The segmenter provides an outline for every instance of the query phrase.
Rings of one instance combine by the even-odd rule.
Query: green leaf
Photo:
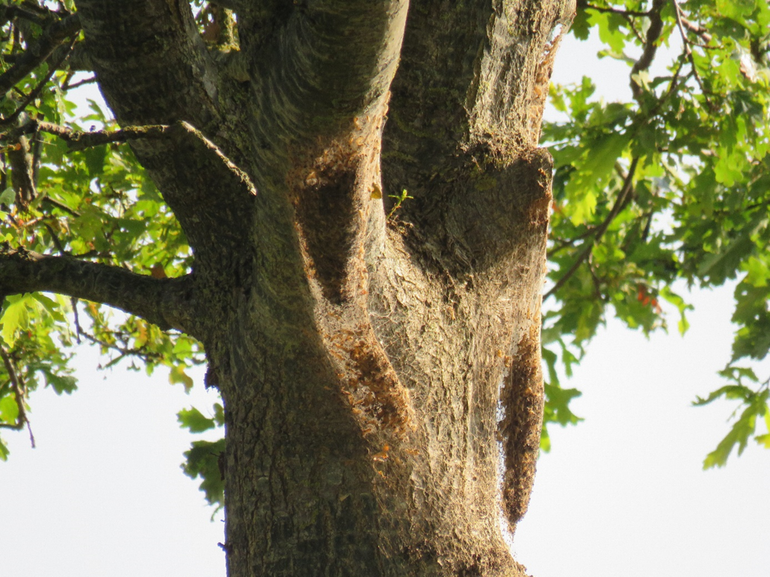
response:
[[[52,372],[45,371],[45,376],[47,385],[50,385],[59,396],[64,393],[71,394],[77,387],[77,380],[73,377],[69,375],[58,375]]]
[[[551,385],[545,384],[545,392],[548,409],[544,418],[545,422],[554,422],[564,426],[572,424],[576,424],[583,419],[576,416],[569,407],[569,403],[576,398],[580,397],[582,393],[575,389],[564,389]]]
[[[677,307],[680,314],[680,320],[678,324],[678,330],[681,335],[685,334],[689,327],[689,323],[686,318],[686,311],[693,310],[693,306],[686,303],[683,298],[672,291],[666,286],[661,289],[660,296],[670,303]]]
[[[767,228],[770,219],[766,213],[760,213],[753,220],[751,225],[747,227],[735,238],[730,241],[721,249],[717,252],[704,258],[698,269],[698,275],[708,279],[713,279],[718,282],[733,276],[734,272],[739,266],[743,258],[747,257],[754,247],[752,237]]]
[[[6,424],[15,424],[18,418],[19,410],[15,395],[16,394],[10,393],[10,394],[0,399],[0,421]]]
[[[621,133],[604,134],[587,143],[582,160],[566,186],[565,191],[572,206],[570,210],[570,219],[574,226],[589,221],[595,210],[598,198],[597,192],[605,187],[618,159],[626,147],[630,139],[628,135]]]
[[[726,436],[720,442],[715,450],[709,453],[703,462],[704,469],[715,467],[721,467],[725,465],[733,449],[737,446],[737,452],[740,456],[745,449],[749,440],[755,435],[757,416],[767,417],[768,412],[768,397],[770,397],[770,390],[766,383],[760,391],[753,391],[744,387],[724,387],[709,396],[702,404],[708,403],[721,394],[728,397],[741,399],[745,408]],[[761,437],[760,443],[764,444],[765,438]],[[768,422],[766,417],[764,422]]]
[[[224,483],[220,466],[220,459],[225,453],[225,440],[221,439],[214,442],[200,441],[193,442],[190,450],[184,453],[187,460],[182,466],[183,471],[191,478],[202,478],[200,488],[204,493],[208,502],[213,505],[224,506]]]
[[[186,374],[184,365],[176,365],[171,368],[169,375],[169,382],[172,384],[182,384],[187,392],[192,388],[194,383],[193,379]]]
[[[0,194],[0,204],[4,204],[7,206],[9,206],[15,202],[15,192],[13,188],[9,186]]]
[[[189,429],[193,433],[199,433],[216,427],[217,423],[215,419],[206,417],[197,409],[194,407],[186,410],[182,410],[177,414],[177,418],[182,427]]]
[[[16,341],[18,330],[23,327],[26,327],[28,323],[28,312],[27,308],[28,296],[14,296],[6,299],[7,304],[4,309],[2,317],[0,317],[0,323],[2,327],[0,334],[3,340],[9,347],[13,347]]]
[[[738,448],[738,455],[742,454],[746,447],[749,439],[755,430],[756,414],[750,413],[749,408],[733,426],[729,432],[718,445],[716,449],[708,454],[704,460],[703,467],[705,469],[716,467],[722,467],[726,465],[729,456],[737,444]]]
[[[756,0],[716,0],[716,4],[718,12],[725,17],[733,19],[740,19],[751,14],[754,9],[756,4]]]

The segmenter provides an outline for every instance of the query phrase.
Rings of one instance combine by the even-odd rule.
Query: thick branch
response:
[[[70,257],[54,257],[23,250],[2,249],[0,253],[0,296],[40,291],[47,291],[107,304],[131,314],[139,316],[165,329],[174,328],[194,335],[194,322],[192,308],[191,277],[172,279],[156,279],[149,276],[139,275],[124,269],[86,262]]]
[[[527,168],[536,140],[557,40],[571,22],[575,6],[568,1],[546,2],[535,0],[495,2],[450,2],[446,0],[417,0],[411,4],[401,64],[393,86],[383,145],[383,188],[389,195],[405,189],[416,199],[400,208],[400,217],[421,231],[417,246],[431,246],[431,237],[440,237],[449,229],[455,238],[438,240],[437,245],[454,245],[468,254],[466,259],[457,250],[460,266],[465,261],[487,265],[512,248],[512,231],[527,224],[529,210],[519,210],[541,191],[539,170],[546,165]],[[449,206],[448,221],[442,217]]]
[[[379,2],[363,2],[352,0],[325,0],[310,3],[290,14],[279,34],[274,35],[269,45],[247,42],[268,32],[259,29],[265,25],[263,17],[248,14],[238,21],[244,43],[242,49],[255,64],[251,72],[252,93],[264,119],[260,128],[266,139],[289,138],[298,141],[321,134],[335,135],[342,131],[349,131],[354,117],[369,114],[372,108],[381,105],[388,92],[398,62],[408,3],[404,0],[390,0]]]
[[[136,140],[133,149],[140,151],[143,166],[149,171],[160,185],[165,198],[186,234],[190,245],[196,252],[208,247],[229,253],[242,251],[247,241],[253,216],[253,202],[257,194],[257,190],[247,174],[232,162],[218,147],[195,128],[186,122],[180,122],[163,129],[165,137],[155,140]]]
[[[147,0],[122,3],[118,10],[112,0],[77,0],[77,4],[84,31],[86,48],[106,100],[121,125],[171,124],[180,120],[185,120],[204,130],[208,124],[219,120],[217,109],[217,80],[215,70],[197,30],[189,4],[183,0]]]
[[[102,92],[121,126],[169,125],[169,138],[134,140],[132,147],[141,164],[146,168],[177,217],[194,249],[199,250],[205,244],[235,248],[222,240],[235,237],[242,241],[251,211],[243,197],[253,196],[254,188],[228,158],[242,166],[244,155],[225,135],[232,135],[231,121],[223,119],[220,111],[219,76],[196,27],[189,3],[185,0],[146,0],[124,3],[118,11],[110,0],[77,0],[86,42]]]
[[[383,150],[383,174],[395,192],[405,188],[417,198],[428,191],[419,191],[419,183],[455,175],[458,154],[465,156],[472,144],[484,141],[486,150],[504,151],[510,162],[514,157],[513,150],[536,145],[531,138],[532,117],[540,114],[535,92],[542,81],[540,72],[551,53],[550,34],[564,29],[571,20],[574,10],[569,1],[545,3],[536,0],[497,3],[469,2],[456,3],[443,0],[419,0],[411,3],[401,63],[394,81]],[[470,153],[482,157],[487,154],[478,148]]]

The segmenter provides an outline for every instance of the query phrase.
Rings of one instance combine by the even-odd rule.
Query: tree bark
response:
[[[195,265],[187,279],[137,287],[153,305],[144,308],[121,296],[101,300],[186,331],[204,343],[209,363],[208,384],[219,387],[225,402],[227,450],[225,457],[227,566],[229,576],[524,576],[504,542],[501,526],[510,522],[511,531],[526,510],[538,451],[543,402],[539,347],[540,304],[550,203],[551,160],[536,144],[553,54],[575,7],[562,0],[496,0],[488,2],[437,0],[319,0],[304,2],[227,2],[238,11],[239,51],[207,47],[196,29],[189,3],[181,0],[77,0],[78,14],[102,91],[121,126],[163,125],[162,137],[132,141],[132,147],[177,216],[195,254]],[[404,190],[410,196],[396,209],[390,197]],[[163,302],[174,303],[173,315],[152,308]],[[19,287],[2,280],[0,290],[11,293]],[[92,299],[75,286],[62,291]]]

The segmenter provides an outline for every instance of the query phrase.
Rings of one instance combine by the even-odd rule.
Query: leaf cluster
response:
[[[77,29],[46,56],[39,53],[40,42],[75,11],[71,0],[52,7],[27,0],[6,2],[0,9],[0,83],[12,77],[20,62],[39,56],[25,75],[11,86],[0,102],[0,242],[5,250],[25,250],[111,265],[160,278],[180,276],[190,271],[192,255],[176,219],[125,142],[77,150],[54,135],[34,130],[35,123],[47,122],[67,130],[90,131],[115,128],[115,122],[96,100],[92,76],[79,71],[76,56],[82,37]],[[0,427],[22,428],[27,423],[28,395],[40,386],[52,386],[58,394],[76,389],[67,351],[73,343],[87,342],[99,347],[107,357],[106,368],[126,359],[132,369],[143,367],[149,373],[161,365],[170,368],[170,381],[190,388],[193,382],[184,369],[203,360],[201,345],[187,336],[165,332],[142,319],[113,311],[99,303],[37,293],[6,297],[0,315],[0,352],[5,362],[0,365]],[[7,449],[0,439],[0,458],[7,458]]]
[[[596,34],[604,47],[598,55],[628,64],[631,98],[623,102],[606,102],[597,96],[595,85],[586,77],[575,86],[551,86],[551,100],[561,119],[544,125],[543,136],[555,159],[553,231],[548,252],[550,289],[546,294],[543,338],[551,390],[559,387],[558,363],[568,371],[584,356],[586,346],[611,311],[628,326],[648,333],[668,327],[664,304],[677,310],[679,332],[688,330],[686,313],[691,307],[670,287],[681,278],[690,286],[710,287],[737,280],[733,321],[737,325],[732,357],[721,375],[733,384],[716,390],[707,400],[723,397],[739,401],[745,410],[717,449],[706,460],[704,466],[723,465],[736,444],[740,452],[755,433],[756,416],[768,416],[767,386],[738,384],[754,372],[740,364],[764,359],[770,349],[770,319],[766,302],[770,293],[770,257],[768,253],[770,205],[770,6],[761,0],[619,1],[580,2],[571,34],[582,41]],[[577,419],[547,415],[547,421],[572,423]],[[767,447],[766,434],[755,439]],[[560,406],[560,415],[569,415],[567,406]]]

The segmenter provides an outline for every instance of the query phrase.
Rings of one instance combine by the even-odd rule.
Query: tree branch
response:
[[[191,276],[172,279],[156,279],[149,276],[139,275],[124,269],[100,264],[86,262],[70,257],[54,257],[20,249],[5,248],[0,248],[0,295],[7,295],[41,291],[53,292],[106,304],[141,317],[165,330],[172,328],[194,335],[195,331]]]
[[[642,17],[650,15],[650,11],[643,12],[641,11],[625,10],[613,7],[602,7],[590,4],[585,0],[578,0],[577,7],[584,10],[589,9],[599,12],[612,13],[624,16],[629,16]]]
[[[646,15],[649,17],[650,21],[646,37],[642,54],[632,68],[630,85],[634,98],[641,104],[642,89],[639,81],[634,78],[638,73],[648,70],[654,59],[658,47],[657,43],[663,30],[663,20],[661,16],[661,11],[668,0],[653,0],[652,6]]]
[[[79,16],[75,14],[58,21],[45,30],[36,45],[27,49],[15,63],[12,67],[0,76],[0,94],[4,94],[34,69],[49,58],[56,48],[62,44],[66,39],[75,35],[80,31],[80,21]]]
[[[65,140],[73,151],[116,142],[151,142],[156,144],[144,148],[146,156],[143,164],[164,186],[163,193],[184,230],[192,247],[201,248],[203,239],[211,239],[211,231],[218,231],[218,242],[237,237],[236,244],[242,240],[238,235],[245,232],[244,224],[250,213],[250,204],[258,192],[248,174],[227,157],[222,150],[189,123],[182,121],[172,125],[129,126],[115,131],[102,130],[89,132],[76,131],[64,126],[33,120],[7,135],[8,140],[39,131],[50,133]]]
[[[707,102],[711,105],[708,97],[709,91],[707,91],[698,72],[696,63],[690,46],[691,44],[684,30],[685,24],[684,25],[685,20],[682,16],[682,12],[677,0],[672,0],[675,10],[677,25],[683,42],[684,50],[686,56],[690,62],[694,76]],[[688,29],[692,30],[694,29],[699,31],[698,27],[694,27],[688,20]],[[706,33],[707,41],[709,43],[712,37]]]
[[[230,9],[237,13],[239,12],[248,10],[250,6],[249,0],[211,0],[211,3],[219,6],[223,8]]]
[[[388,191],[407,189],[417,200],[403,207],[402,217],[411,222],[424,219],[414,212],[433,213],[433,199],[423,204],[421,196],[440,196],[442,182],[465,179],[474,162],[495,156],[509,164],[516,159],[515,150],[534,147],[531,128],[541,113],[537,103],[547,90],[548,60],[553,54],[552,41],[569,26],[573,15],[570,1],[544,3],[536,0],[521,1],[448,3],[442,0],[413,0],[411,4],[399,70],[394,81],[383,145],[383,179]],[[433,184],[430,191],[423,189],[425,181]],[[436,206],[444,204],[443,199],[435,199]]]
[[[8,116],[0,119],[0,127],[9,125],[15,121],[24,111],[29,104],[36,99],[49,82],[55,73],[68,57],[74,45],[75,40],[73,37],[68,46],[65,46],[60,55],[49,65],[49,69],[46,75],[28,94],[17,107],[15,111]]]
[[[4,423],[0,423],[0,428],[7,428],[17,430],[21,430],[26,423],[29,431],[32,448],[36,446],[27,415],[24,400],[26,393],[25,387],[15,368],[12,360],[4,349],[0,344],[0,355],[9,378],[14,395],[18,410],[16,422],[8,424]]]
[[[253,64],[251,76],[251,95],[263,118],[261,130],[275,139],[288,138],[300,143],[312,135],[324,134],[335,136],[341,131],[350,131],[353,117],[369,115],[371,107],[381,105],[387,94],[398,63],[408,4],[405,0],[388,0],[377,2],[363,2],[355,0],[320,0],[289,11],[273,9],[276,13],[267,22],[262,14],[246,14],[239,18],[239,28],[243,30],[242,37],[268,35],[271,41],[242,46],[242,50]],[[280,24],[279,32],[262,29]],[[275,22],[282,17],[284,22]]]
[[[77,0],[78,13],[82,22],[86,48],[106,100],[120,125],[170,125],[179,120],[185,120],[207,132],[207,126],[221,121],[218,110],[217,88],[218,82],[215,67],[198,32],[189,4],[186,0],[144,0],[124,3],[118,10],[112,0]]]
[[[200,36],[188,0],[140,0],[123,4],[118,11],[111,0],[77,0],[85,37],[85,43],[103,93],[119,124],[126,129],[132,126],[164,125],[168,127],[167,138],[138,138],[130,143],[138,160],[148,171],[167,203],[174,212],[194,250],[237,236],[240,247],[254,208],[248,203],[256,191],[243,171],[251,169],[243,160],[255,156],[243,154],[238,145],[226,139],[237,120],[221,116],[220,72]],[[226,108],[235,116],[243,114],[240,103]],[[226,96],[230,98],[238,91],[234,88]],[[236,250],[230,243],[227,250]],[[244,170],[235,168],[237,162]]]
[[[612,208],[607,216],[597,229],[592,239],[586,243],[585,247],[578,255],[571,267],[543,297],[543,302],[558,291],[574,274],[590,255],[594,246],[598,243],[613,221],[625,207],[630,199],[630,195],[633,188],[633,179],[639,158],[635,156],[632,161],[622,187]]]

